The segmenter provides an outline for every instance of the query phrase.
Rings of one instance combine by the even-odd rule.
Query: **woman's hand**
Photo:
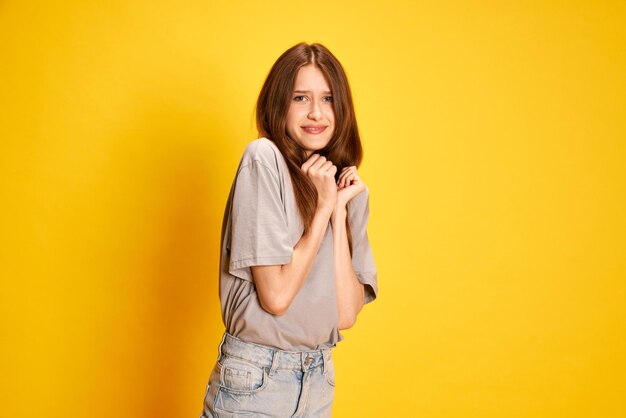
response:
[[[365,190],[365,184],[358,175],[356,166],[343,167],[337,185],[338,192],[337,193],[337,200],[336,207],[342,208],[346,206],[348,201],[361,192]]]
[[[333,209],[337,203],[338,192],[334,177],[337,171],[337,167],[323,156],[316,154],[312,154],[306,162],[300,167],[303,171],[311,180],[317,189],[318,195],[318,205]]]

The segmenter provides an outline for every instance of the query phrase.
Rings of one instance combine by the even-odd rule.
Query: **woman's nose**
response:
[[[321,112],[320,105],[318,101],[313,100],[311,103],[310,111],[309,112],[308,117],[315,120],[319,119],[321,116]]]

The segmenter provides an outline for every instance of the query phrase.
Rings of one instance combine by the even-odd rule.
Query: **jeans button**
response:
[[[311,364],[312,359],[311,357],[307,357],[305,361],[305,365],[308,366]]]

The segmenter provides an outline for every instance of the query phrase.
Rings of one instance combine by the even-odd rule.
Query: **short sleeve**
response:
[[[353,251],[352,260],[353,268],[359,281],[365,285],[365,302],[366,304],[376,299],[378,293],[377,278],[377,271],[369,241],[367,231],[367,227],[369,216],[369,191],[366,186],[366,189],[353,198],[349,203],[349,218],[352,236]]]
[[[289,231],[282,196],[279,173],[259,160],[253,160],[240,167],[235,182],[231,212],[231,230],[229,272],[233,275],[252,282],[253,278],[250,267],[257,265],[273,265],[286,264],[291,261],[293,249],[289,242]]]

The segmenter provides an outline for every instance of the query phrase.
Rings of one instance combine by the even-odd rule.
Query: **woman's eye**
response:
[[[304,101],[308,98],[305,96],[296,96],[292,99],[295,101]],[[326,102],[333,102],[333,97],[331,96],[327,96],[322,99],[322,100]]]

